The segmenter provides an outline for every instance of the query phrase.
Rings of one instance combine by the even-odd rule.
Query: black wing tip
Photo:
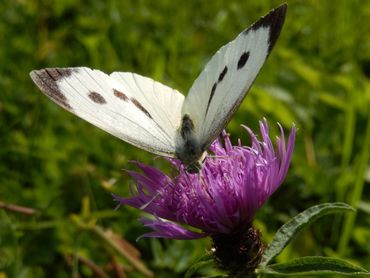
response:
[[[42,85],[42,78],[44,69],[40,69],[42,70],[33,70],[29,73],[30,77],[37,86],[41,89],[40,85]]]
[[[42,92],[52,100],[67,110],[72,111],[72,107],[70,106],[66,97],[59,89],[58,86],[57,81],[62,79],[71,75],[73,71],[73,68],[44,68],[46,69],[34,70],[30,71],[30,76],[33,81],[39,88]]]
[[[65,77],[71,76],[72,72],[78,71],[78,68],[68,68],[70,67],[64,68],[60,67],[56,67],[54,68],[46,68],[37,70],[33,70],[30,72],[30,76],[32,80],[38,76],[42,76],[46,74],[47,74],[56,81]]]
[[[269,50],[268,48],[269,52],[270,52],[274,46],[280,34],[282,27],[284,23],[288,6],[288,3],[284,3],[279,6],[273,9],[266,15],[262,17],[249,28],[245,31],[247,32],[251,29],[252,30],[256,30],[262,27],[270,27]]]

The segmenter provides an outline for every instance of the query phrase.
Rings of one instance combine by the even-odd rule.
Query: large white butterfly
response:
[[[138,147],[153,153],[165,156],[178,158],[186,165],[189,172],[198,172],[207,149],[224,128],[240,105],[273,47],[279,35],[285,19],[287,4],[283,4],[271,11],[237,36],[234,40],[219,49],[206,66],[192,85],[186,98],[178,91],[151,79],[131,72],[114,72],[108,75],[99,70],[91,69],[86,67],[66,68],[49,68],[38,70],[33,70],[30,75],[35,84],[52,100],[62,107],[94,125],[119,138]]]

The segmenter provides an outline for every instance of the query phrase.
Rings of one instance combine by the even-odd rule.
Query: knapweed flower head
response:
[[[249,128],[244,126],[251,139],[251,146],[246,147],[240,142],[234,147],[225,131],[211,146],[210,151],[214,154],[208,156],[203,164],[200,172],[196,174],[189,174],[179,160],[170,159],[172,165],[180,170],[173,179],[159,170],[140,163],[136,163],[142,172],[129,172],[136,182],[137,192],[130,198],[115,197],[120,203],[141,209],[154,216],[154,219],[142,218],[143,224],[153,230],[142,237],[157,237],[177,239],[194,239],[203,237],[236,233],[248,229],[256,212],[282,183],[287,173],[290,163],[295,141],[295,127],[292,128],[286,144],[283,130],[280,124],[280,136],[276,140],[276,151],[269,136],[268,124],[265,120],[260,123],[261,140]],[[199,230],[195,231],[191,227]]]

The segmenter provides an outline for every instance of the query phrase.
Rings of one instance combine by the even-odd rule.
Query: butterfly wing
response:
[[[116,72],[108,75],[100,71],[84,67],[75,68],[51,68],[31,71],[30,75],[32,79],[45,95],[64,108],[105,131],[133,145],[153,153],[173,157],[175,153],[175,143],[176,127],[180,122],[181,112],[184,96],[179,92],[149,78],[132,73],[120,73]]]
[[[265,16],[261,18],[251,26],[238,35],[234,40],[224,46],[213,56],[192,86],[184,103],[182,114],[189,114],[194,124],[194,130],[202,149],[206,150],[227,124],[240,105],[273,47],[278,37],[284,22],[287,6],[283,4]]]

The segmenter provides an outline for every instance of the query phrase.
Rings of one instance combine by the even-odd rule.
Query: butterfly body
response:
[[[49,68],[31,71],[30,75],[32,79],[45,95],[62,107],[111,134],[133,145],[153,153],[165,156],[178,158],[186,165],[189,172],[198,172],[205,157],[207,149],[225,127],[241,103],[277,40],[284,21],[287,5],[283,4],[270,12],[238,35],[235,39],[218,50],[194,82],[189,91],[186,98],[180,92],[151,79],[131,72],[115,72],[109,75],[97,70],[85,67],[67,68]]]
[[[200,145],[200,141],[196,134],[194,129],[195,127],[193,121],[189,115],[186,114],[182,117],[181,126],[178,133],[178,138],[176,146],[176,157],[180,159],[187,167],[188,172],[193,173],[199,172],[201,168],[201,164],[205,157],[206,153],[205,148]]]

